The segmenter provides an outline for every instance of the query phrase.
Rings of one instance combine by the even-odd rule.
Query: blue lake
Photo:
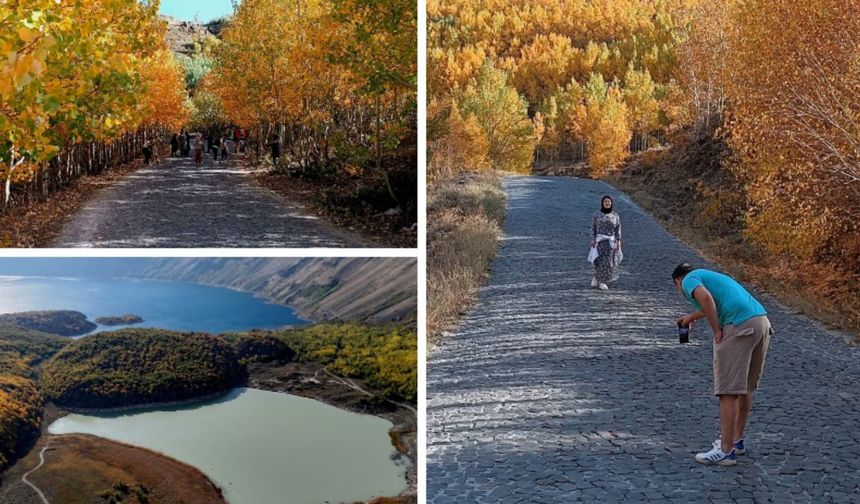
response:
[[[219,333],[233,331],[243,331],[256,328],[264,329],[309,323],[297,315],[291,308],[271,303],[252,295],[223,288],[185,283],[127,279],[61,278],[31,277],[0,277],[0,314],[39,310],[74,310],[86,314],[90,320],[100,317],[127,314],[139,315],[145,321],[134,327],[154,327],[174,330]],[[117,329],[123,326],[98,327],[94,332]]]

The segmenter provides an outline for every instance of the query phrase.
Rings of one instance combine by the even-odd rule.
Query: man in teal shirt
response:
[[[675,286],[697,310],[677,320],[679,326],[689,326],[698,319],[706,318],[714,333],[714,394],[720,398],[720,421],[721,439],[715,442],[711,450],[695,455],[696,461],[705,464],[736,465],[736,456],[745,453],[743,435],[751,404],[751,394],[758,386],[766,357],[770,336],[773,332],[765,309],[743,286],[729,276],[709,270],[692,268],[689,264],[683,263],[676,268],[672,275]]]

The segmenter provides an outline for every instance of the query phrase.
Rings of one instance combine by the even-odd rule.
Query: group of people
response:
[[[243,150],[244,138],[240,132],[233,132],[233,141],[228,135],[209,133],[204,136],[201,132],[194,133],[183,130],[178,134],[174,134],[171,139],[171,157],[189,157],[193,151],[195,163],[199,165],[202,164],[204,153],[212,153],[213,161],[227,161],[231,153]]]
[[[696,310],[675,320],[680,329],[689,330],[696,321],[705,319],[713,332],[713,392],[719,399],[720,437],[709,449],[695,455],[696,462],[709,465],[730,466],[737,464],[737,457],[746,453],[744,433],[751,406],[751,395],[758,388],[773,330],[765,309],[740,283],[727,275],[682,263],[673,270],[672,277],[675,288]],[[600,210],[592,218],[591,248],[587,259],[595,266],[591,286],[608,291],[608,285],[618,280],[622,259],[621,220],[609,195],[601,198]]]

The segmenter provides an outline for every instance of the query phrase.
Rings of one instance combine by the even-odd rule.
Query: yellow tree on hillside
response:
[[[482,67],[474,82],[466,88],[461,101],[462,113],[474,116],[486,135],[489,157],[495,167],[502,170],[525,172],[529,171],[537,140],[534,129],[534,125],[527,115],[527,103],[515,90],[507,84],[507,76],[503,71],[496,69],[489,60]]]
[[[860,91],[860,0],[818,0],[807,2],[796,0],[769,2],[756,0],[743,3],[736,11],[736,25],[729,42],[730,51],[727,92],[731,118],[728,124],[730,132],[729,143],[739,158],[733,167],[747,186],[751,208],[748,218],[748,235],[772,253],[822,261],[833,261],[860,268],[860,110],[857,99]]]
[[[579,145],[586,139],[600,171],[623,160],[619,146],[628,146],[633,133],[648,134],[667,126],[667,115],[661,112],[669,107],[663,102],[674,83],[678,58],[677,50],[684,37],[684,13],[695,0],[621,0],[612,2],[539,0],[429,0],[428,5],[428,75],[429,111],[445,111],[449,99],[461,101],[468,86],[478,78],[485,60],[490,61],[496,69],[510,76],[508,82],[525,100],[529,118],[537,119],[538,133],[542,133],[541,153],[554,158],[565,144]],[[593,75],[599,75],[605,82],[615,83],[608,97],[591,99],[590,111],[588,128],[572,130],[570,114],[575,104],[584,100],[576,91],[587,86]],[[597,139],[598,130],[611,134],[609,139]],[[479,123],[491,121],[476,114]],[[445,120],[428,117],[431,124]],[[592,132],[588,139],[581,136],[586,130]],[[441,134],[443,130],[432,129],[428,133]],[[623,134],[631,135],[622,142]]]

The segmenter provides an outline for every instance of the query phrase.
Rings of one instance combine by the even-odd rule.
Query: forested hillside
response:
[[[69,340],[65,338],[27,329],[5,322],[0,322],[0,471],[30,448],[37,435],[41,424],[43,399],[39,391],[33,367],[59,351]]]
[[[391,399],[408,401],[414,404],[417,400],[417,333],[415,329],[392,325],[372,326],[353,324],[318,324],[311,326],[271,332],[271,335],[284,341],[296,354],[297,359],[323,364],[333,373],[348,377],[365,379],[368,385],[378,390]]]
[[[415,403],[417,399],[417,334],[415,328],[394,325],[322,324],[281,331],[256,331],[240,334],[213,335],[176,332],[158,329],[130,329],[99,333],[76,340],[35,331],[0,321],[0,471],[29,449],[39,432],[44,402],[49,401],[64,408],[118,408],[194,399],[222,392],[246,382],[249,363],[266,362],[288,363],[294,360],[322,365],[337,375],[362,379],[366,385],[387,399]]]
[[[80,336],[88,333],[97,328],[96,324],[88,320],[85,314],[75,311],[57,310],[37,311],[6,314],[0,314],[0,324],[9,324],[36,331],[63,336]]]
[[[554,0],[522,1],[431,0],[428,4],[429,32],[428,72],[429,132],[433,159],[431,172],[435,177],[465,169],[495,169],[528,172],[537,153],[538,158],[554,159],[563,153],[571,155],[587,149],[594,174],[616,166],[624,159],[635,133],[641,145],[668,123],[665,100],[678,90],[673,78],[677,60],[677,46],[684,28],[677,14],[685,0],[671,0],[656,2],[636,0],[558,2]]]
[[[765,283],[775,277],[792,296],[806,297],[804,304],[824,304],[835,322],[860,328],[860,185],[857,54],[860,47],[860,3],[856,0],[779,1],[628,0],[616,1],[517,1],[431,0],[428,4],[428,105],[431,193],[467,172],[497,169],[527,173],[552,164],[554,172],[612,178],[632,191],[640,204],[682,226],[684,234],[719,238],[712,254],[733,256],[739,268]],[[468,223],[439,214],[447,224],[431,242],[461,243],[468,240]]]
[[[61,406],[73,408],[115,408],[150,403],[180,401],[225,391],[244,380],[244,369],[239,363],[232,346],[218,338],[201,334],[180,333],[155,329],[126,329],[113,332],[101,333],[74,341],[43,365],[40,382],[45,398]]]

